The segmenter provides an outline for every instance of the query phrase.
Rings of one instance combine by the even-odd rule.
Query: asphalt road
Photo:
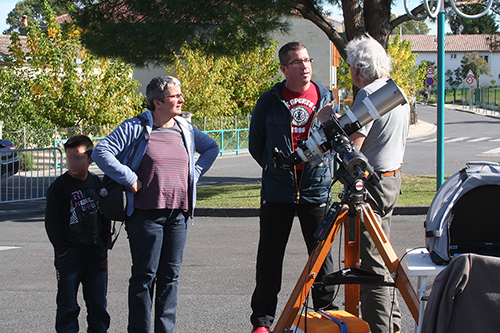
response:
[[[500,119],[446,108],[445,113],[445,125],[444,134],[445,138],[444,167],[446,175],[454,174],[466,166],[467,161],[483,161],[500,162]],[[239,156],[231,155],[219,157],[209,171],[198,181],[198,186],[205,186],[239,184],[255,184],[260,182],[261,174],[261,168],[248,153]],[[437,165],[437,133],[431,132],[420,133],[416,136],[408,139],[402,170],[403,173],[414,175],[436,175]],[[435,106],[425,106],[418,104],[417,108],[418,120],[433,124],[437,124],[437,111]]]
[[[196,217],[190,229],[180,281],[178,319],[177,332],[249,332],[250,298],[254,287],[255,261],[258,233],[258,219],[254,217],[246,218]],[[18,204],[13,212],[0,218],[0,332],[52,332],[54,327],[56,283],[53,261],[53,250],[46,236],[43,224],[43,201],[31,202],[32,210],[24,203]],[[479,158],[494,161],[500,160],[495,150],[500,146],[498,131],[499,120],[467,113],[446,110],[445,173],[450,174],[465,166],[466,161]],[[127,319],[127,287],[130,274],[130,258],[126,234],[124,231],[110,254],[110,264],[108,307],[112,320],[110,332],[125,332]],[[260,179],[260,168],[248,154],[240,156],[226,156],[218,158],[212,168],[200,181],[199,186],[230,184],[258,183]],[[393,217],[391,242],[400,258],[407,249],[425,245],[423,223],[425,215],[399,215]],[[403,172],[413,174],[435,174],[435,134],[408,140],[408,145]],[[299,230],[296,226],[292,232],[286,256],[282,290],[278,311],[282,309],[307,259]],[[420,107],[418,111],[419,119],[429,122],[435,122],[435,107]],[[410,332],[413,327],[413,321],[404,303],[400,300],[403,312],[403,332]],[[85,307],[82,305],[81,326],[85,331]],[[339,245],[334,243],[333,250],[336,256],[341,252]],[[343,299],[341,291],[335,304],[342,305]]]
[[[255,261],[258,236],[258,218],[202,218],[198,217],[190,227],[180,279],[177,333],[206,332],[250,332],[250,298],[254,287]],[[30,214],[0,223],[0,333],[53,332],[55,314],[56,278],[53,263],[53,251],[45,233],[42,214]],[[126,332],[127,314],[127,288],[130,275],[130,258],[126,234],[122,232],[114,248],[109,254],[109,280],[108,307],[111,317],[111,326],[109,332]],[[282,310],[295,283],[307,260],[306,251],[299,229],[295,224],[288,246],[284,267],[283,285],[277,312]],[[406,249],[424,245],[423,216],[419,215],[394,216],[391,240],[397,254],[400,258]],[[413,321],[404,303],[400,300],[403,313],[403,332],[410,332],[413,328]],[[80,325],[82,331],[86,331],[85,306],[81,306]],[[340,235],[333,247],[334,257],[338,257]],[[342,289],[335,303],[341,306],[343,301]],[[80,305],[84,304],[80,294]]]
[[[465,167],[468,161],[481,161],[500,162],[500,118],[495,118],[483,115],[446,108],[444,118],[445,122],[444,133],[444,174],[451,175]],[[435,175],[437,168],[437,133],[408,139],[402,171],[407,174],[418,175]],[[437,124],[437,112],[435,106],[429,106],[417,105],[417,111],[418,119],[431,123]]]

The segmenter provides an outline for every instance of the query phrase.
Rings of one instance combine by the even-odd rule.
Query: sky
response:
[[[19,1],[17,0],[0,0],[0,33],[7,29],[9,27],[6,23],[7,15],[15,6],[15,4]]]
[[[18,0],[0,0],[0,33],[7,29],[6,18],[7,20],[7,15],[15,6]],[[397,0],[395,5],[393,11],[396,15],[400,15],[404,13],[404,7],[403,0]],[[434,35],[437,33],[436,25],[431,22],[426,21],[430,29],[429,34]],[[408,0],[408,5],[409,9],[413,9],[416,5],[416,1],[420,0]],[[342,15],[332,15],[332,18],[342,20]],[[332,9],[332,13],[339,12],[341,11],[338,9]],[[450,32],[449,26],[444,32]]]

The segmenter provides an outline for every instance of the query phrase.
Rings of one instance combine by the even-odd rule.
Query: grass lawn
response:
[[[199,187],[197,190],[197,207],[259,207],[260,193],[261,184],[253,185],[239,185],[227,186]],[[431,202],[436,192],[436,176],[417,176],[402,174],[402,189],[403,193],[400,197],[397,204],[399,206],[407,206],[430,205]],[[339,193],[343,186],[338,181],[333,187],[333,193]]]

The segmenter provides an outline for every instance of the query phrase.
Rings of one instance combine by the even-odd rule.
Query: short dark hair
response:
[[[64,147],[65,151],[70,148],[77,148],[81,146],[84,146],[86,150],[87,155],[90,156],[93,150],[94,145],[92,141],[88,136],[79,134],[80,135],[74,135],[69,138],[64,144]]]
[[[290,59],[289,58],[289,54],[288,56],[289,51],[295,51],[303,49],[306,49],[306,46],[300,42],[289,42],[281,47],[279,51],[279,56],[280,64],[285,65],[287,65]]]
[[[151,80],[146,89],[146,93],[148,105],[150,110],[154,112],[155,108],[153,101],[158,100],[162,101],[167,93],[167,89],[172,86],[176,85],[181,86],[181,82],[176,78],[172,76],[159,76],[161,77],[156,77]]]

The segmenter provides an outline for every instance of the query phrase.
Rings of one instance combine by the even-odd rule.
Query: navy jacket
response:
[[[250,125],[249,142],[249,151],[262,168],[262,179],[261,200],[276,203],[321,203],[329,201],[329,191],[332,178],[331,165],[327,164],[316,169],[309,163],[305,163],[301,182],[299,184],[294,170],[288,171],[277,169],[271,156],[271,152],[276,147],[288,155],[293,152],[293,146],[291,128],[291,115],[283,100],[282,89],[285,81],[281,81],[260,97],[254,109]],[[310,81],[318,87],[320,96],[317,107],[316,112],[334,99],[333,93],[320,84]],[[314,118],[311,128],[311,132],[320,128],[320,122]],[[339,112],[338,104],[335,104],[335,111]]]

